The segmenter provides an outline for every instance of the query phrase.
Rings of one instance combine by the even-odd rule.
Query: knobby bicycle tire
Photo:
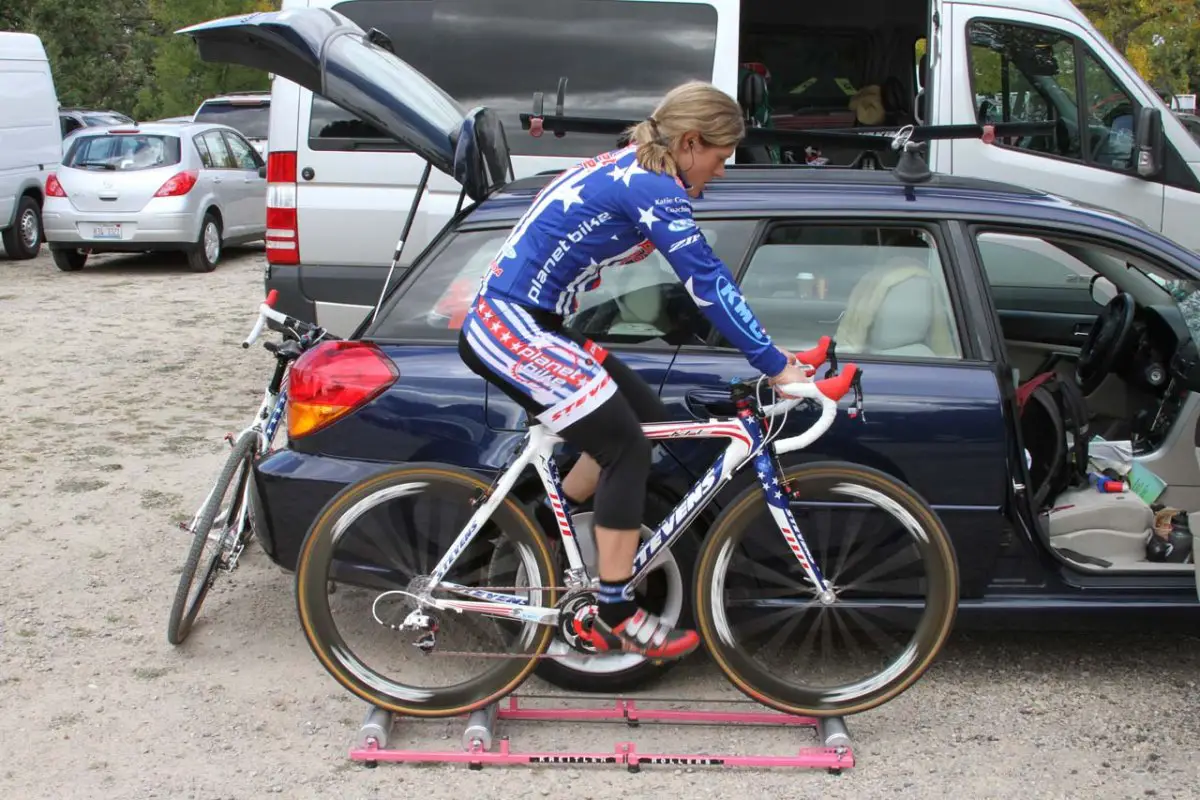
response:
[[[213,582],[225,547],[224,537],[205,567],[201,585],[192,603],[188,605],[188,598],[209,533],[230,484],[238,477],[238,485],[231,501],[229,518],[234,519],[241,513],[242,491],[246,481],[250,479],[251,463],[257,440],[257,433],[248,430],[234,445],[215,483],[211,495],[198,515],[192,542],[183,569],[169,615],[167,639],[171,644],[178,645],[186,639]],[[243,464],[245,469],[238,473]]]
[[[760,665],[754,664],[736,643],[725,644],[717,634],[714,604],[721,601],[712,593],[720,555],[729,540],[738,541],[754,521],[754,513],[766,510],[761,488],[754,484],[742,492],[716,519],[698,559],[694,584],[696,613],[701,636],[713,660],[733,685],[757,702],[787,713],[816,717],[844,716],[872,709],[893,699],[914,684],[929,667],[946,641],[955,620],[958,597],[958,566],[952,545],[944,526],[928,503],[910,488],[880,470],[842,462],[822,462],[783,470],[789,484],[826,479],[858,484],[876,490],[911,514],[929,540],[923,551],[923,562],[934,567],[928,571],[931,599],[915,642],[918,656],[875,689],[860,696],[846,697],[842,686],[836,692],[806,691],[787,684]],[[893,664],[873,676],[885,675]]]
[[[406,687],[378,673],[355,654],[336,630],[329,607],[329,584],[334,553],[334,533],[342,516],[372,496],[405,483],[442,484],[473,491],[487,489],[489,485],[468,470],[435,463],[405,465],[388,469],[343,488],[325,505],[312,524],[302,544],[296,567],[296,598],[301,627],[313,653],[328,672],[342,687],[373,705],[405,716],[430,717],[453,717],[481,708],[510,694],[528,678],[551,643],[555,628],[546,624],[539,627],[531,648],[512,658],[496,659],[499,665],[491,673],[442,689]],[[553,606],[558,594],[554,562],[545,537],[530,516],[509,496],[496,508],[490,519],[504,526],[504,533],[525,542],[536,559],[541,576],[529,576],[531,585],[552,587],[542,605]],[[391,686],[403,692],[408,698],[382,688]],[[429,670],[437,670],[437,660],[429,661]],[[452,621],[456,614],[451,610],[444,618]],[[391,633],[380,627],[380,636]]]

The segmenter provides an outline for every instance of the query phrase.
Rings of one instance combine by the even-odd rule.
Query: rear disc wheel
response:
[[[430,631],[395,631],[419,605],[412,595],[419,594],[442,556],[447,553],[475,510],[471,500],[488,486],[471,472],[438,464],[415,464],[392,468],[344,488],[321,510],[302,543],[296,570],[297,603],[302,629],[315,655],[332,677],[346,689],[375,706],[408,716],[435,717],[456,716],[484,706],[512,693],[527,678],[550,643],[555,628],[533,622],[421,607],[422,612],[436,621],[435,644],[428,652],[415,645]],[[529,605],[552,607],[557,601],[553,562],[547,542],[526,513],[510,498],[505,498],[458,557],[443,581],[524,598]],[[434,597],[470,599],[438,589]],[[337,592],[327,591],[336,582]]]

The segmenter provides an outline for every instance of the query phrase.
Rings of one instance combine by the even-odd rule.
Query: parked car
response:
[[[156,251],[183,251],[194,271],[211,271],[217,264],[224,247],[263,239],[265,232],[265,164],[243,135],[228,126],[199,123],[85,129],[75,132],[59,169],[46,178],[43,215],[47,242],[57,266],[66,272],[82,269],[90,253]]]
[[[76,130],[83,128],[99,126],[109,126],[132,125],[136,122],[131,117],[115,111],[74,108],[59,108],[59,114],[62,136],[66,137]]]
[[[245,138],[251,142],[259,154],[265,158],[270,118],[271,96],[270,92],[236,92],[208,99],[202,102],[192,118],[196,122],[227,125],[239,131]]]
[[[1073,487],[1035,507],[1016,387],[1049,370],[1083,384],[1093,434],[1110,441],[1131,440],[1134,461],[1166,482],[1158,502],[1184,510],[1191,529],[1200,531],[1200,362],[1195,315],[1200,255],[1122,216],[1010,184],[941,175],[911,187],[886,170],[732,168],[693,204],[700,227],[716,252],[733,271],[743,296],[779,344],[798,351],[834,334],[839,354],[862,365],[866,419],[841,419],[811,448],[781,460],[842,459],[882,469],[915,488],[933,505],[950,531],[961,563],[960,624],[1042,624],[1052,615],[1196,616],[1198,587],[1194,564],[1151,562],[1145,553],[1155,514],[1139,495]],[[514,224],[555,174],[526,177],[489,192],[508,152],[491,112],[464,109],[352,27],[327,18],[291,12],[230,19],[189,28],[205,58],[268,68],[315,91],[327,70],[340,78],[326,87],[328,100],[354,114],[369,108],[386,132],[446,175],[456,175],[476,202],[441,230],[387,296],[378,315],[347,340],[321,344],[296,361],[289,378],[287,445],[264,456],[255,466],[260,543],[275,563],[292,570],[304,535],[322,506],[342,488],[396,462],[443,462],[495,476],[524,436],[525,412],[461,363],[456,346],[463,310]],[[568,323],[612,351],[647,378],[677,421],[728,413],[728,381],[751,374],[745,360],[707,323],[661,253],[606,271]],[[653,527],[715,458],[720,442],[678,440],[656,448],[646,522]],[[653,666],[619,666],[553,649],[556,681],[579,688],[626,688]],[[687,617],[688,539],[661,567],[668,576],[651,601]],[[842,534],[818,512],[801,521],[811,541]],[[744,474],[719,494],[712,515],[755,478]],[[535,479],[516,492],[537,513],[542,489]],[[797,412],[787,419],[784,436],[804,431],[813,417]],[[379,551],[410,547],[387,528]],[[702,537],[712,514],[693,523],[691,536]],[[867,602],[879,610],[897,605],[885,598]]]
[[[58,101],[50,64],[41,40],[35,34],[0,31],[0,175],[0,236],[6,256],[11,259],[31,259],[39,254],[43,241],[41,214],[43,199],[42,185],[47,172],[54,169],[61,157],[61,135],[57,115]]]

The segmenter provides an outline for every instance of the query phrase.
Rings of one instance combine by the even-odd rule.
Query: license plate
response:
[[[98,239],[122,239],[121,223],[115,224],[93,225],[93,238]]]

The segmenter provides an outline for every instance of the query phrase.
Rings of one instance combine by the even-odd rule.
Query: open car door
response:
[[[457,180],[473,200],[480,200],[506,181],[512,169],[503,127],[492,110],[481,107],[465,113],[454,99],[391,51],[389,39],[377,30],[367,32],[343,15],[328,9],[307,8],[233,16],[198,24],[176,32],[194,38],[202,60],[213,63],[230,63],[270,72],[301,85],[373,125],[425,159],[433,167]]]

